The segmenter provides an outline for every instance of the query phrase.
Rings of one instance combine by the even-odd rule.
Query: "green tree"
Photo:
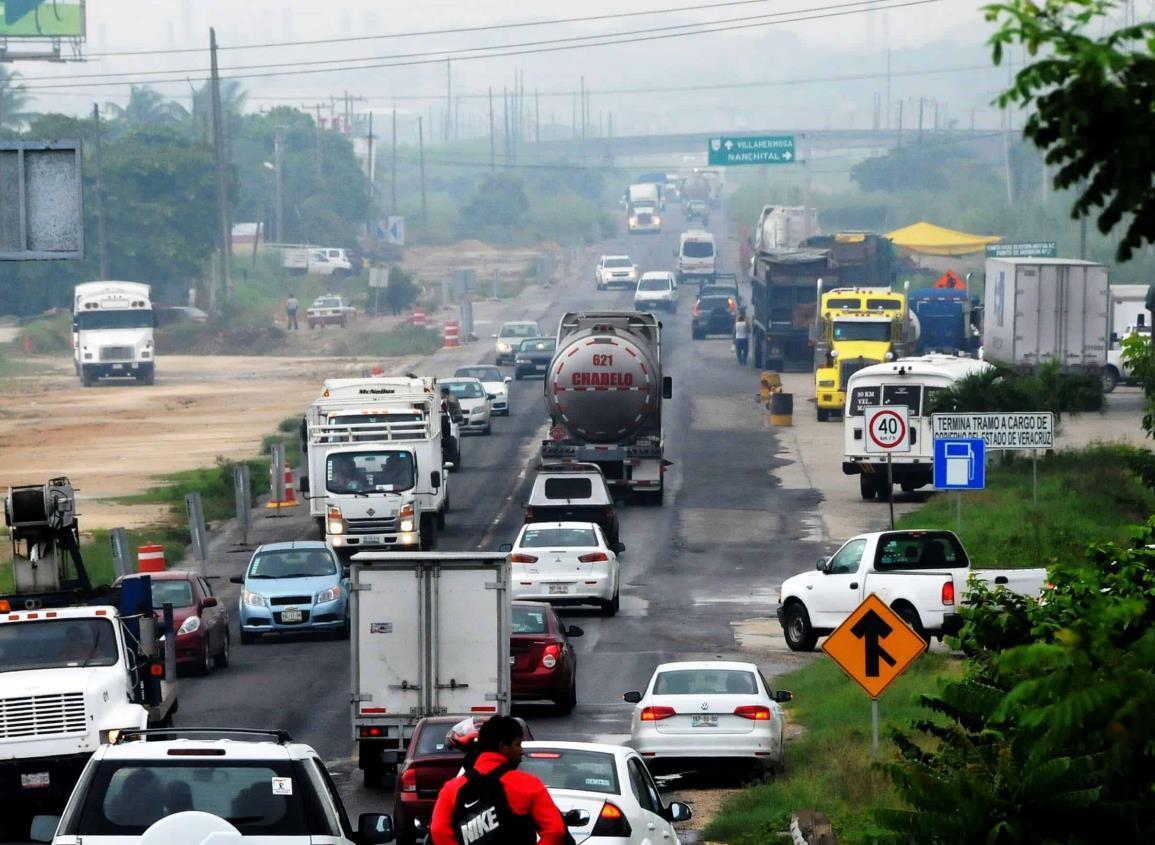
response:
[[[998,97],[1000,106],[1020,105],[1030,110],[1023,134],[1045,152],[1046,162],[1055,169],[1055,185],[1074,190],[1078,196],[1072,211],[1074,217],[1094,216],[1100,232],[1108,233],[1121,223],[1126,229],[1117,249],[1118,261],[1127,261],[1139,246],[1155,241],[1155,165],[1148,153],[1149,140],[1155,133],[1155,23],[1145,22],[1103,32],[1107,17],[1122,6],[1117,0],[1010,0],[985,7],[987,19],[1000,27],[991,40],[994,62],[999,65],[1009,47],[1021,45],[1033,60],[1016,73],[1012,86]]]
[[[884,767],[891,775],[907,808],[879,812],[883,832],[872,841],[889,845],[944,845],[956,843],[1079,845],[1106,842],[1137,845],[1155,841],[1155,723],[1149,717],[1155,704],[1155,533],[1155,517],[1126,545],[1103,544],[1090,547],[1086,561],[1056,561],[1049,571],[1050,587],[1041,601],[977,588],[959,640],[970,664],[965,677],[922,699],[934,716],[916,724],[912,735],[896,734],[902,759]]]
[[[28,93],[26,87],[18,82],[21,76],[19,72],[0,65],[0,129],[6,126],[15,127],[26,122],[32,116],[26,109],[33,99]]]
[[[126,104],[107,103],[105,107],[111,119],[131,127],[146,126],[176,126],[188,120],[188,111],[176,101],[166,99],[156,90],[148,86],[132,85],[129,98]]]
[[[481,229],[494,226],[505,227],[519,227],[525,220],[529,207],[529,201],[522,181],[518,178],[503,174],[485,176],[478,185],[462,212],[463,226],[470,229]]]

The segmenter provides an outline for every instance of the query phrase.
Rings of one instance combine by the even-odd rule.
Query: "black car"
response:
[[[733,298],[737,308],[741,310],[744,305],[739,288],[736,274],[727,274],[719,273],[711,277],[705,277],[699,284],[698,296],[729,296]]]
[[[737,310],[737,305],[733,296],[722,294],[708,294],[699,297],[692,310],[692,339],[701,339],[710,334],[723,334],[731,337],[733,333]]]
[[[556,341],[552,338],[537,337],[523,340],[518,347],[515,357],[515,379],[520,380],[527,377],[536,375],[544,378],[556,348]]]

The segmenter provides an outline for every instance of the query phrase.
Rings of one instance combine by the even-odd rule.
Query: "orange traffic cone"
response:
[[[295,495],[291,466],[286,465],[284,470],[285,492],[285,499],[278,501],[271,497],[269,501],[265,506],[269,509],[276,509],[295,506],[300,504]],[[272,466],[270,469],[270,475],[272,475]]]

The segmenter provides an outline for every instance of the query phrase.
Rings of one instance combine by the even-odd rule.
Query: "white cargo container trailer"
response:
[[[510,651],[511,620],[509,555],[496,553],[362,553],[353,557],[350,576],[352,667],[352,723],[359,763],[368,784],[397,769],[421,717],[442,715],[508,714],[511,700]]]
[[[1022,259],[1009,258],[987,260],[983,337],[983,359],[1022,369],[1033,369],[1049,361],[1057,361],[1063,369],[1099,372],[1105,366],[1109,342],[1109,299],[1108,268],[1102,264],[1074,259]]]

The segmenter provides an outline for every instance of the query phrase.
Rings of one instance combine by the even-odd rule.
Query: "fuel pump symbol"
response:
[[[966,486],[973,482],[975,474],[975,455],[969,443],[946,443],[944,449],[946,468],[946,484],[951,487],[960,486]]]

